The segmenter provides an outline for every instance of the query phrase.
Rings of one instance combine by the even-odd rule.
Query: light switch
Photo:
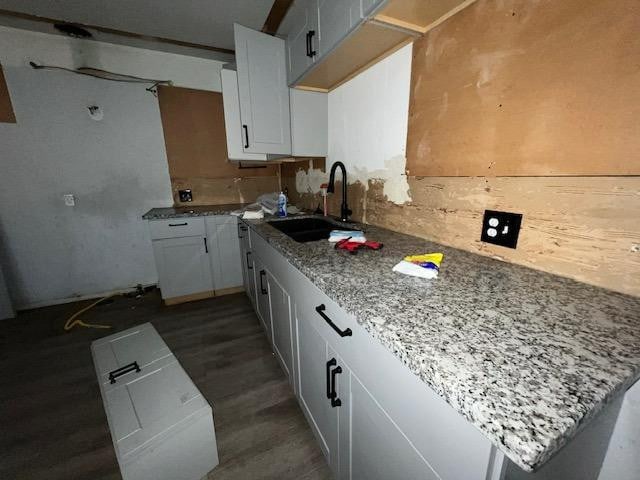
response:
[[[64,195],[63,196],[65,205],[68,206],[75,206],[75,196],[72,194],[66,194]]]

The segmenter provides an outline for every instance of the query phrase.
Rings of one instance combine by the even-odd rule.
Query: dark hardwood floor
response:
[[[79,328],[64,333],[63,326],[66,318],[90,302],[61,305],[23,312],[14,320],[0,321],[0,479],[121,479],[119,472],[95,375],[89,347],[94,339],[148,321],[152,322],[213,408],[220,464],[207,478],[211,480],[242,479],[293,479],[306,480],[331,478],[327,465],[299,407],[285,376],[278,364],[246,296],[239,294],[169,307],[163,306],[157,291],[140,298],[116,297],[112,303],[98,306],[80,317],[89,322],[113,325],[111,330]]]

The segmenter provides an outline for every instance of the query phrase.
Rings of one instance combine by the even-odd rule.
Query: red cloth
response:
[[[382,243],[371,241],[367,241],[363,243],[350,241],[347,239],[336,242],[335,249],[344,249],[355,255],[360,248],[367,248],[375,250],[379,250],[383,247]]]

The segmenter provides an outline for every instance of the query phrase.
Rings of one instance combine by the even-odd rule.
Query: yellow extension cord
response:
[[[112,294],[102,298],[83,308],[77,312],[67,319],[64,326],[64,331],[68,331],[76,326],[80,326],[89,328],[108,329],[112,328],[112,326],[108,325],[92,324],[83,322],[82,320],[77,318],[78,317],[98,304],[102,302],[119,294]]]

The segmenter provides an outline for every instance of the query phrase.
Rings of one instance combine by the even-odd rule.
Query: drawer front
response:
[[[190,217],[188,218],[179,218],[163,220],[153,220],[149,221],[151,236],[153,240],[159,239],[174,238],[192,236],[205,236],[205,222],[203,217]]]

